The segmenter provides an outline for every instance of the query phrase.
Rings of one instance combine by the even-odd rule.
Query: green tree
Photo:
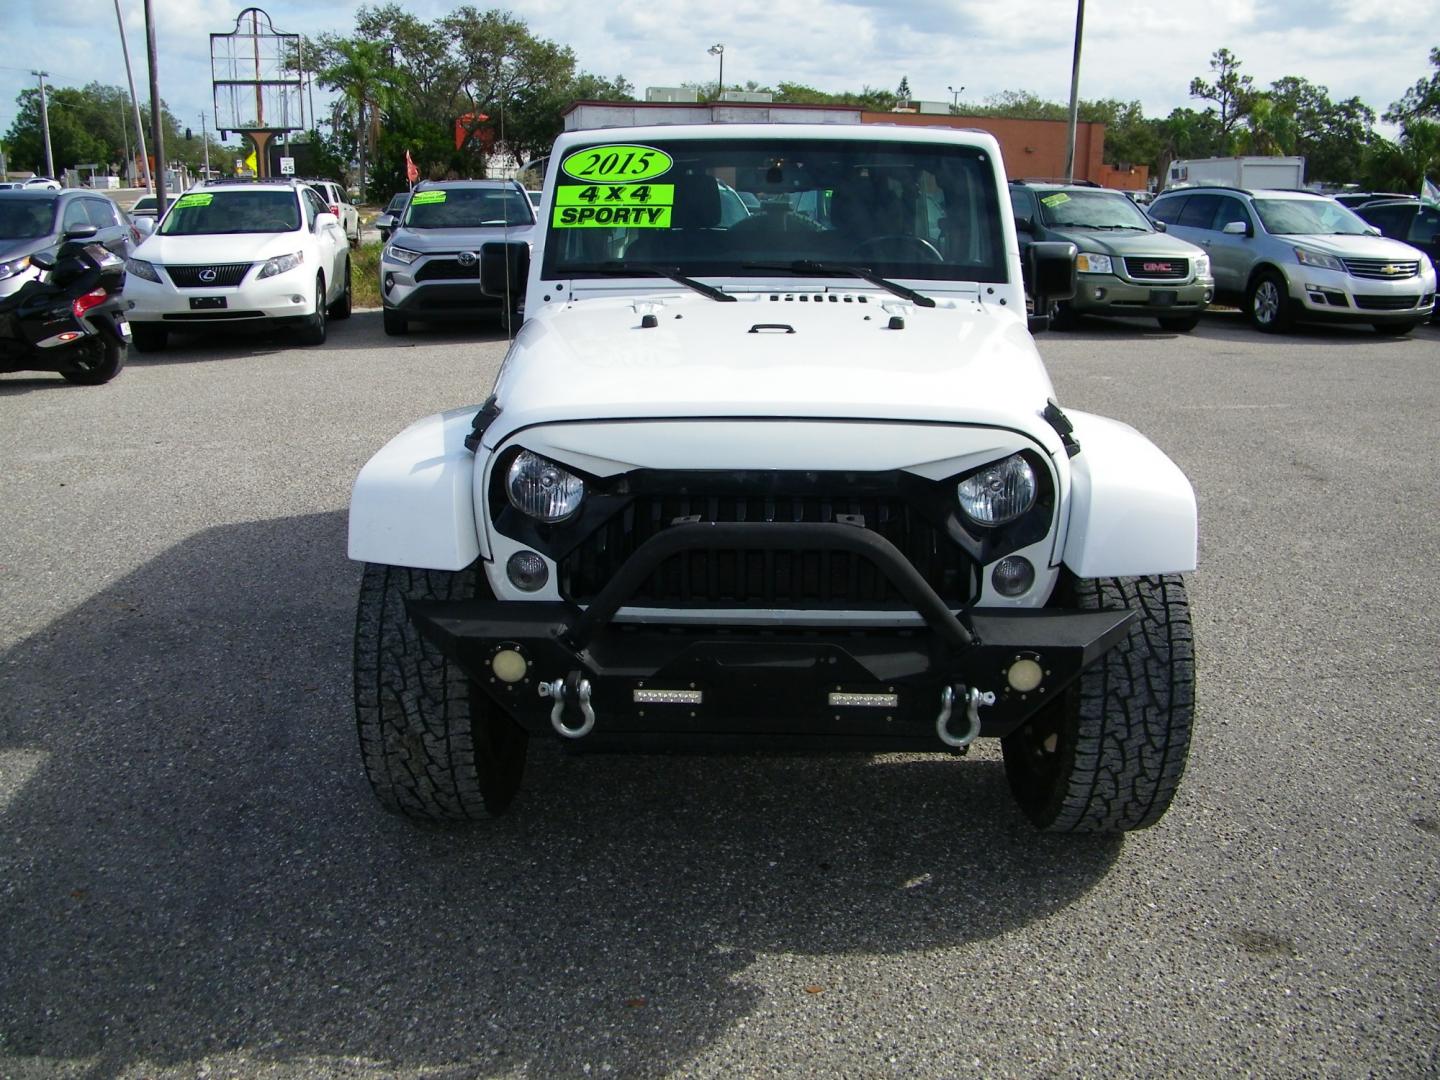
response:
[[[1283,151],[1305,156],[1307,180],[1340,183],[1354,182],[1362,170],[1367,147],[1374,138],[1375,113],[1355,96],[1337,103],[1330,99],[1328,89],[1300,77],[1288,76],[1275,81],[1267,95],[1275,110],[1289,117],[1291,122],[1291,136]]]
[[[1218,116],[1220,132],[1228,144],[1241,120],[1251,111],[1256,95],[1251,76],[1240,74],[1241,61],[1225,47],[1213,53],[1209,65],[1216,80],[1212,83],[1200,77],[1194,78],[1190,85],[1190,96],[1215,103],[1214,110]]]
[[[1404,125],[1415,119],[1440,120],[1440,47],[1430,49],[1429,62],[1436,69],[1427,77],[1420,79],[1405,94],[1399,102],[1392,103],[1383,118],[1388,122]]]
[[[392,74],[384,44],[378,41],[358,39],[329,39],[323,42],[325,65],[317,77],[321,85],[339,92],[355,118],[355,142],[358,161],[359,185],[362,191],[366,190],[367,149],[372,157],[379,126],[380,111],[389,100]]]

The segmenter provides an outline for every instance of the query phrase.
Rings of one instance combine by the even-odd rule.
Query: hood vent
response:
[[[863,294],[807,293],[771,293],[769,297],[770,302],[803,302],[819,304],[827,303],[851,303],[868,304],[871,300]]]

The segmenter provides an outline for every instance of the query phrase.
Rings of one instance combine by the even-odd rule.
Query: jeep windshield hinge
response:
[[[1053,398],[1048,400],[1047,406],[1042,413],[1042,417],[1059,435],[1068,456],[1074,458],[1081,450],[1080,444],[1073,436],[1073,424]]]
[[[464,444],[467,449],[473,452],[477,451],[485,432],[493,421],[499,416],[501,409],[496,403],[495,395],[491,394],[486,400],[472,421],[472,431],[465,437]]]

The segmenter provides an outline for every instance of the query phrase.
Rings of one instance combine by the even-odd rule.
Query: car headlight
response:
[[[408,265],[420,258],[422,253],[390,244],[385,250],[385,257],[393,261]]]
[[[1327,254],[1295,246],[1294,250],[1298,261],[1302,265],[1336,271],[1346,272],[1346,267],[1339,259]]]
[[[21,273],[30,266],[30,259],[28,255],[6,262],[0,262],[0,281]]]
[[[151,282],[160,283],[161,279],[155,266],[150,262],[131,257],[125,260],[126,272]]]
[[[1032,467],[1022,455],[1017,454],[984,467],[960,481],[957,490],[961,507],[968,518],[983,526],[998,526],[1015,520],[1033,507],[1037,497],[1037,481]]]
[[[1109,255],[1085,252],[1080,252],[1076,260],[1076,269],[1080,272],[1099,273],[1108,274],[1113,273],[1112,259]]]
[[[584,495],[584,481],[557,464],[529,451],[522,451],[510,465],[506,480],[506,490],[510,503],[523,513],[544,522],[553,523],[569,517],[578,510]]]
[[[1208,278],[1212,276],[1211,269],[1210,258],[1208,254],[1198,254],[1193,259],[1194,273],[1196,277],[1203,278]]]
[[[257,275],[257,279],[269,278],[289,271],[303,264],[305,254],[301,251],[273,257],[265,262]]]

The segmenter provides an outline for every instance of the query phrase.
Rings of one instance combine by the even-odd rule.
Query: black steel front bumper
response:
[[[794,743],[865,749],[944,749],[936,730],[944,691],[994,693],[994,704],[978,709],[981,736],[1004,736],[1061,693],[1089,665],[1124,638],[1135,613],[1125,610],[1087,612],[1056,609],[972,609],[956,616],[890,541],[860,526],[828,523],[686,523],[673,526],[640,546],[586,610],[565,602],[409,602],[409,614],[421,632],[518,722],[535,734],[552,731],[556,700],[541,693],[541,685],[567,679],[571,695],[560,719],[567,729],[582,727],[574,689],[587,680],[594,725],[582,741],[589,743]],[[860,553],[884,573],[924,620],[924,627],[672,626],[614,622],[615,614],[655,568],[677,552],[719,544],[734,548],[805,547]],[[1037,664],[1041,682],[1022,691],[1011,685],[1009,673],[1022,660]]]

